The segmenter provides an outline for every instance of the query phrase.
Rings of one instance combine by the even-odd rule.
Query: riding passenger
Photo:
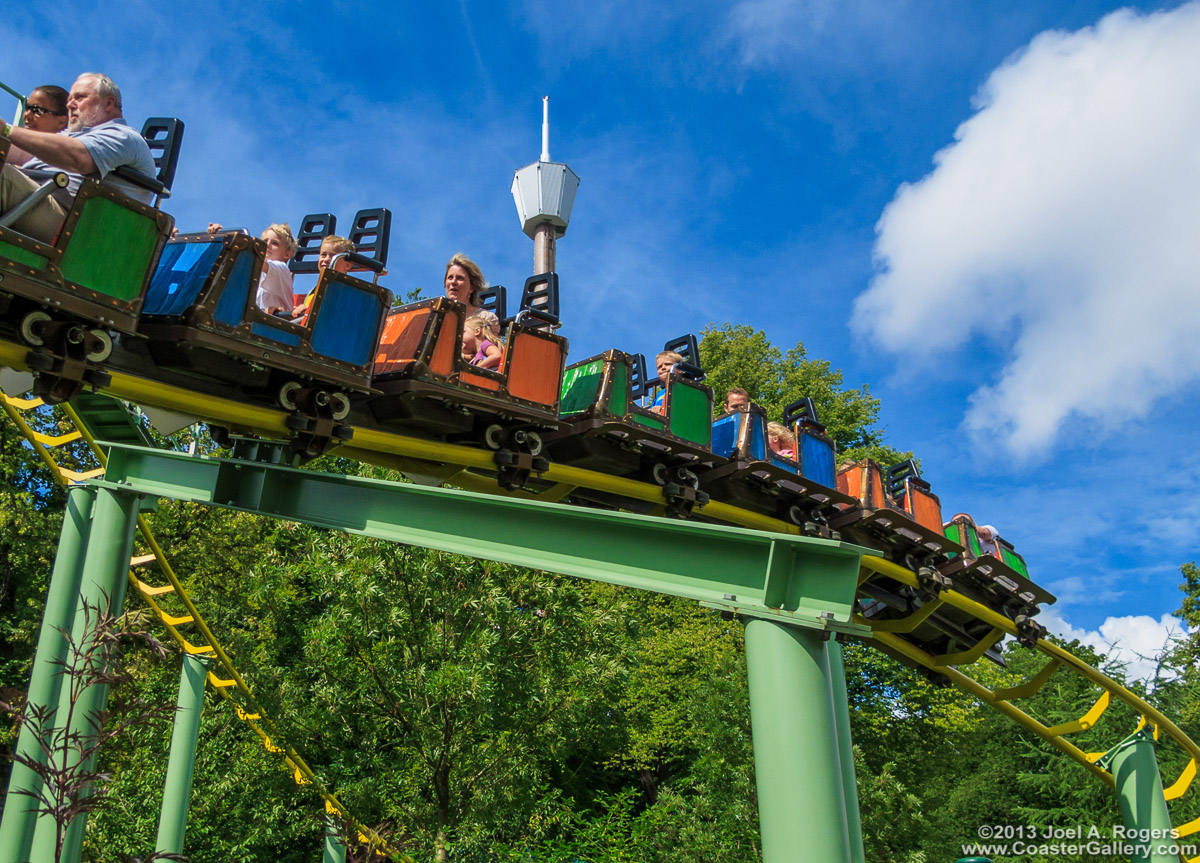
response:
[[[795,444],[795,435],[783,424],[776,422],[769,422],[767,426],[768,442],[771,450],[778,455],[788,458],[794,458]]]
[[[330,264],[336,256],[346,252],[353,252],[357,249],[350,240],[336,235],[329,235],[324,238],[320,247],[318,255],[318,272],[324,271]],[[316,288],[308,294],[303,302],[295,306],[292,312],[292,318],[301,318],[302,325],[316,294]],[[334,264],[334,272],[345,273],[349,271],[351,264],[349,260],[343,257]]]
[[[997,529],[991,525],[981,525],[977,527],[977,536],[981,549],[984,554],[989,554],[998,558],[1002,557],[1000,552],[999,543],[999,534]]]
[[[67,128],[67,102],[68,94],[66,90],[56,85],[43,85],[34,89],[27,98],[23,121],[24,127],[31,130],[53,134],[59,134]]]
[[[6,212],[35,191],[40,184],[26,172],[62,169],[69,174],[69,186],[45,198],[15,223],[14,229],[45,242],[53,242],[84,176],[101,180],[136,200],[151,205],[153,193],[111,175],[118,167],[128,166],[151,177],[156,173],[153,157],[143,137],[123,120],[120,91],[111,79],[98,73],[84,73],[72,86],[67,102],[67,131],[64,135],[1,124],[0,133],[12,141],[7,162],[0,175],[0,212]]]
[[[502,358],[502,350],[499,344],[499,337],[485,313],[479,313],[468,318],[464,324],[462,355],[466,362],[484,369],[496,369],[500,366]]]
[[[664,403],[667,384],[672,367],[684,362],[683,355],[673,351],[663,351],[656,356],[656,369],[661,387],[651,407],[653,411],[661,414],[665,412]]]
[[[54,134],[60,133],[68,127],[67,95],[67,90],[55,85],[43,85],[32,90],[27,98],[23,122],[25,128],[36,131]]]
[[[446,265],[444,280],[444,287],[447,297],[466,306],[466,316],[469,317],[479,312],[479,292],[488,285],[479,266],[461,252],[453,256]]]
[[[282,313],[290,315],[294,303],[293,292],[293,276],[287,264],[295,254],[297,242],[288,223],[271,224],[259,237],[266,243],[265,259],[256,294],[256,305],[268,314]],[[207,230],[211,235],[225,230],[219,223],[210,223]]]
[[[738,410],[747,410],[750,402],[749,396],[746,390],[740,387],[732,387],[726,392],[723,403],[723,408],[725,412],[732,412]]]

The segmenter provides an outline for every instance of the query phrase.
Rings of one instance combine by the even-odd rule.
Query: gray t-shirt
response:
[[[149,147],[140,133],[133,129],[121,117],[93,127],[85,128],[78,132],[64,133],[81,141],[96,165],[97,173],[87,175],[93,179],[98,179],[134,199],[147,204],[152,204],[154,197],[152,193],[115,176],[109,176],[110,172],[123,165],[127,165],[151,177],[155,176],[157,172]],[[25,170],[59,170],[35,157],[20,167]],[[68,172],[70,177],[69,193],[73,196],[78,192],[81,180],[81,175]]]

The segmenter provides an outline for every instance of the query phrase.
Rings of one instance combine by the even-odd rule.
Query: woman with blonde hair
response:
[[[488,285],[479,266],[464,254],[458,252],[447,262],[444,279],[444,287],[447,297],[466,306],[466,315],[470,317],[480,311],[480,303],[479,292]]]

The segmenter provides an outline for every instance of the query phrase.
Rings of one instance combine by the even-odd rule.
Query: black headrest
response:
[[[663,352],[675,352],[681,355],[685,363],[700,368],[699,351],[696,336],[690,333],[668,341],[663,346]]]
[[[391,213],[387,208],[362,209],[355,214],[353,226],[347,238],[355,245],[357,253],[373,258],[386,266],[389,248]]]
[[[184,122],[177,118],[156,118],[146,119],[141,133],[150,148],[157,169],[156,177],[165,186],[169,188],[173,183],[184,133]]]
[[[631,400],[641,398],[649,392],[649,384],[647,377],[645,356],[640,353],[631,356],[631,363],[629,385]]]
[[[295,255],[289,262],[289,268],[294,274],[316,274],[318,270],[317,259],[323,239],[327,236],[334,234],[336,227],[336,218],[331,214],[308,214],[302,219],[300,229],[296,235],[297,247]]]
[[[507,305],[507,289],[502,285],[492,285],[477,292],[478,305],[483,310],[493,312],[499,320],[502,326],[506,325]]]
[[[517,320],[536,327],[547,326],[555,328],[559,327],[559,283],[557,274],[552,272],[528,277],[524,284]]]
[[[790,403],[784,410],[782,422],[789,428],[799,422],[820,426],[817,410],[812,398],[806,397]]]
[[[673,351],[683,356],[683,362],[677,366],[676,370],[698,382],[702,382],[706,377],[699,363],[699,353],[697,340],[694,334],[687,334],[665,342],[663,352]]]
[[[928,484],[922,480],[919,470],[914,460],[909,459],[887,468],[886,475],[886,482],[888,493],[894,496],[898,496],[905,491],[906,480],[912,479],[921,487],[928,488]]]

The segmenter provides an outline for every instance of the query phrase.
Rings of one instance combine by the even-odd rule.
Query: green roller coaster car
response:
[[[0,227],[0,291],[6,304],[22,300],[32,308],[36,306],[66,312],[129,334],[135,331],[136,318],[159,255],[173,228],[173,217],[159,210],[138,202],[98,182],[85,177],[54,243],[42,242],[6,227]],[[0,138],[0,157],[7,157],[10,141]]]
[[[158,258],[173,228],[173,217],[94,180],[85,178],[55,239],[47,243],[6,227],[0,227],[0,315],[14,327],[16,336],[31,349],[29,364],[42,373],[40,395],[50,401],[63,401],[77,393],[89,376],[88,364],[105,361],[112,349],[111,330],[132,334]],[[7,156],[10,141],[0,138],[0,162]]]
[[[618,350],[611,350],[568,367],[563,378],[560,406],[561,430],[547,437],[546,447],[556,462],[617,475],[641,478],[664,486],[670,512],[681,514],[707,501],[708,495],[700,490],[695,468],[711,466],[715,460],[710,448],[713,390],[695,379],[702,375],[690,366],[671,371],[659,409],[640,405],[636,400],[648,390],[639,378],[644,379],[644,360]],[[602,494],[589,492],[589,499],[608,504]]]

